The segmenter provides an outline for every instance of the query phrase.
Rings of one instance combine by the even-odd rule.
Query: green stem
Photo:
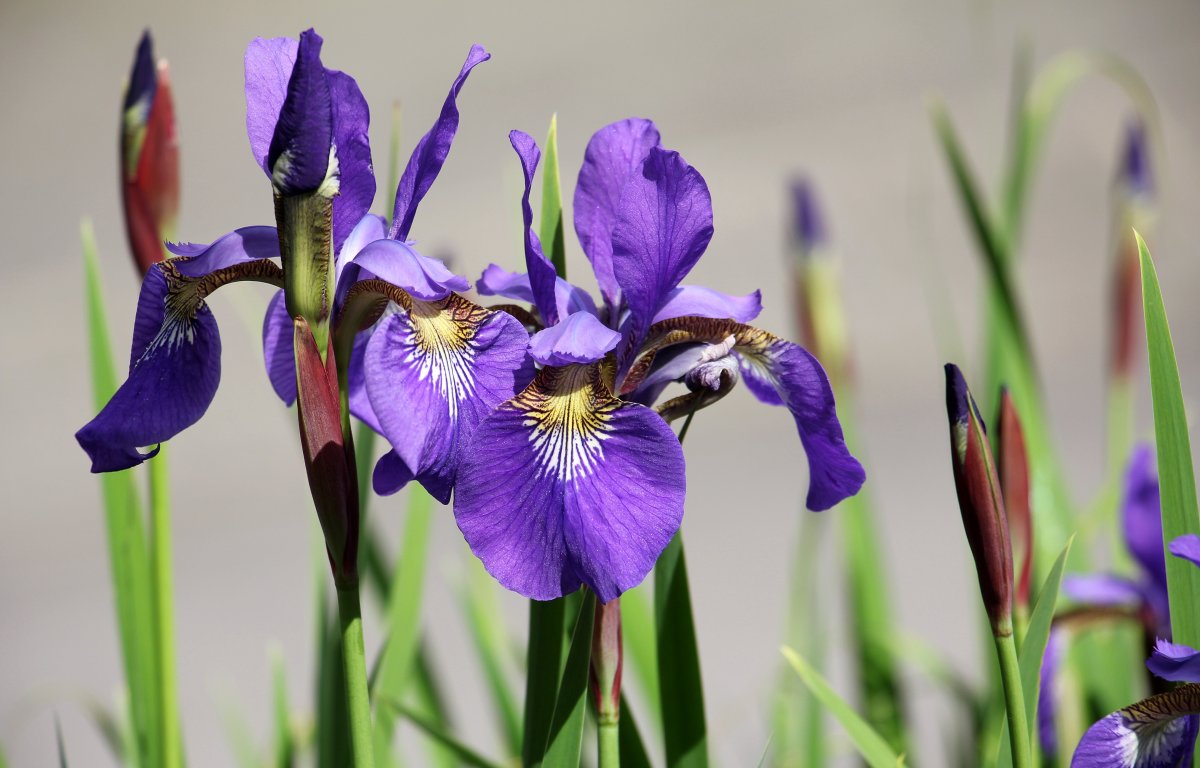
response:
[[[1009,735],[1014,768],[1031,768],[1031,753],[1028,727],[1025,709],[1016,644],[1010,628],[1007,634],[997,635],[995,639],[1005,698],[1005,703],[1009,728]]]
[[[342,640],[342,652],[345,675],[353,764],[354,768],[373,768],[374,762],[370,705],[358,583],[337,586],[337,594]]]
[[[171,527],[168,469],[164,445],[156,457],[148,462],[150,497],[151,529],[151,549],[150,553],[156,654],[158,667],[159,701],[160,711],[158,715],[165,768],[182,768],[183,762],[175,666],[174,629],[172,603],[173,593]]]
[[[620,768],[619,723],[615,718],[610,721],[603,721],[598,724],[598,768]]]

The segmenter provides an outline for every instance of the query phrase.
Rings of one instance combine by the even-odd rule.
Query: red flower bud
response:
[[[340,585],[353,583],[357,578],[357,560],[359,507],[353,445],[342,429],[338,381],[333,346],[330,345],[324,362],[308,324],[301,316],[294,319],[295,356],[297,383],[297,409],[303,455],[311,493],[325,538],[327,550],[335,580]]]
[[[982,418],[959,369],[951,363],[945,366],[947,385],[946,397],[949,421],[953,471],[964,529],[974,558],[982,598],[996,636],[1012,634],[1011,619],[1013,584],[1012,552],[1003,498]]]
[[[125,93],[120,140],[120,171],[122,196],[127,234],[136,264],[142,274],[164,257],[163,241],[172,236],[179,205],[179,152],[167,65],[165,61],[154,62],[151,38],[147,30],[139,44],[129,82]]]
[[[620,603],[618,598],[605,603],[596,602],[590,671],[590,681],[598,722],[602,724],[614,724],[619,721],[623,654]]]
[[[1018,605],[1028,607],[1030,598],[1033,554],[1033,532],[1030,502],[1030,486],[1028,460],[1022,426],[1009,392],[1005,388],[1001,394],[997,432],[997,468],[1008,520],[1013,549],[1013,560],[1017,567],[1017,583],[1016,600]]]

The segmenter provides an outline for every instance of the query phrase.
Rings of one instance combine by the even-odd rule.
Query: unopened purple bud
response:
[[[170,86],[166,62],[155,62],[152,37],[147,29],[140,40],[123,101],[120,143],[122,200],[127,234],[135,261],[142,275],[164,257],[164,241],[172,236],[179,203],[179,156]]]
[[[301,34],[296,59],[287,88],[287,92],[267,154],[267,166],[270,170],[273,184],[280,195],[291,195],[322,191],[330,198],[337,192],[336,186],[326,184],[327,179],[336,183],[336,158],[333,154],[333,112],[331,92],[326,71],[319,57],[323,39],[310,28]]]
[[[1122,182],[1132,195],[1150,197],[1154,192],[1154,180],[1150,162],[1148,141],[1145,125],[1140,119],[1133,119],[1127,125],[1125,135],[1121,170]]]
[[[807,252],[826,244],[826,231],[819,207],[811,186],[807,179],[802,178],[794,180],[791,186],[793,234],[803,251]]]
[[[982,597],[996,637],[1012,633],[1013,564],[1008,525],[1001,489],[982,419],[960,370],[951,363],[945,366],[946,378],[946,398],[950,432],[953,471],[963,525],[974,558]]]

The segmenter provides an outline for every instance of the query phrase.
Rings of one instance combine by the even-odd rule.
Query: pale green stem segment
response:
[[[1010,742],[1014,768],[1032,768],[1031,752],[1028,727],[1017,652],[1015,640],[1010,627],[1007,633],[996,634],[995,640],[1004,693]]]
[[[608,722],[602,721],[598,723],[598,768],[620,768],[619,725],[617,719]]]
[[[353,768],[375,768],[372,740],[372,725],[358,582],[348,585],[338,585],[337,592],[342,642],[342,652],[346,683]]]
[[[175,662],[175,648],[173,606],[172,545],[168,466],[165,446],[160,446],[159,454],[148,462],[151,523],[151,560],[155,642],[158,675],[160,711],[159,718],[165,768],[183,768],[183,756]]]

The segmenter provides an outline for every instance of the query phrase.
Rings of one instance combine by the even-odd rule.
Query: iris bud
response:
[[[738,361],[730,352],[736,344],[736,338],[731,335],[719,344],[707,345],[701,353],[699,361],[684,377],[684,383],[692,391],[704,390],[719,391],[724,387],[728,389],[735,385],[739,376]]]
[[[997,448],[996,461],[1013,547],[1013,560],[1017,569],[1016,604],[1026,610],[1029,606],[1032,570],[1033,532],[1030,502],[1030,486],[1028,460],[1022,426],[1010,393],[1002,389],[997,426]]]
[[[1154,181],[1145,126],[1141,121],[1133,121],[1127,126],[1120,164],[1114,186],[1114,217],[1116,256],[1112,281],[1112,306],[1113,314],[1111,364],[1111,376],[1122,382],[1133,374],[1142,327],[1140,263],[1134,229],[1146,236],[1153,228],[1155,216]]]
[[[299,316],[294,322],[295,360],[297,383],[297,409],[303,455],[311,493],[325,538],[327,551],[335,579],[339,586],[354,584],[357,579],[357,560],[359,507],[353,445],[342,430],[338,380],[332,344],[323,360],[313,335],[305,319]]]
[[[122,201],[127,235],[136,266],[143,275],[164,257],[164,241],[173,237],[179,202],[179,151],[167,63],[154,60],[152,37],[147,29],[139,43],[124,96],[120,140]]]
[[[848,376],[849,356],[848,334],[842,301],[838,263],[829,245],[826,230],[814,192],[806,180],[796,180],[792,186],[792,226],[790,236],[794,258],[794,287],[801,344],[821,361],[834,387],[838,389]]]
[[[590,671],[590,682],[598,723],[603,726],[616,724],[619,719],[623,656],[620,603],[619,598],[605,603],[596,602]]]
[[[946,378],[946,396],[953,472],[964,529],[974,558],[981,594],[995,636],[1002,637],[1012,634],[1013,565],[1008,526],[1001,488],[986,435],[985,426],[960,370],[951,363],[945,366]]]

